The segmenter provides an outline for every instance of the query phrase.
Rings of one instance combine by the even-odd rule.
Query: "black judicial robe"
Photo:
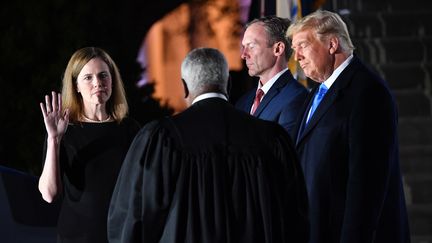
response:
[[[300,243],[307,242],[308,233],[307,208],[307,197],[302,173],[292,144],[288,134],[276,123],[260,120],[237,110],[225,100],[218,98],[209,98],[198,102],[180,114],[147,124],[136,136],[125,159],[112,197],[108,220],[108,236],[110,242],[159,242],[168,243],[195,242],[210,243],[215,242],[256,243],[273,242],[278,243],[291,242]]]

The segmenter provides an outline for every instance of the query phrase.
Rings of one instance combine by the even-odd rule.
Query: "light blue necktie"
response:
[[[321,101],[325,95],[328,89],[325,85],[326,84],[322,83],[319,88],[318,92],[315,95],[312,106],[311,107],[310,114],[307,120],[306,124],[308,123],[316,109]]]

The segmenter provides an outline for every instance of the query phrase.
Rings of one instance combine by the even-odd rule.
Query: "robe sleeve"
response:
[[[166,143],[164,133],[155,122],[151,122],[142,128],[133,141],[126,156],[115,187],[111,200],[108,217],[108,236],[109,242],[157,242],[162,232],[171,199],[170,196],[169,170],[167,167],[170,163],[163,162],[169,156],[170,144]]]
[[[284,208],[284,217],[282,215],[281,228],[285,229],[283,242],[308,242],[309,238],[309,228],[308,203],[307,192],[303,174],[298,157],[291,139],[281,128],[275,140],[274,149],[275,158],[282,163],[282,167],[274,167],[280,171],[273,170],[272,174],[273,181],[273,185],[280,187],[280,191],[272,193],[281,198],[279,208]],[[280,181],[275,178],[281,178],[281,181]]]

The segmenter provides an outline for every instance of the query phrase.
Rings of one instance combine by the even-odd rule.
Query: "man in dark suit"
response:
[[[362,63],[353,53],[354,48],[345,24],[337,14],[319,10],[292,24],[288,29],[287,36],[292,39],[292,45],[294,56],[308,77],[320,84],[309,94],[296,128],[296,146],[304,173],[309,196],[311,228],[310,243],[316,243],[403,243],[409,242],[409,230],[398,155],[397,120],[397,110],[394,99],[385,82]]]
[[[288,19],[273,16],[269,16],[254,20],[247,25],[242,42],[243,49],[241,56],[246,62],[249,75],[255,77],[259,77],[259,81],[257,87],[251,90],[241,97],[236,103],[236,107],[261,119],[277,122],[287,131],[292,135],[292,130],[299,112],[299,110],[307,95],[307,91],[305,87],[296,81],[288,68],[288,61],[292,53],[290,40],[285,37],[285,33],[290,23]],[[263,94],[258,94],[262,90]]]
[[[217,49],[201,48],[190,52],[182,63],[181,70],[186,92],[187,103],[192,105],[180,114],[149,123],[137,135],[127,154],[112,197],[108,220],[108,234],[110,242],[211,243],[229,242],[244,243],[286,242],[306,243],[308,235],[307,198],[304,181],[294,148],[288,135],[282,127],[275,123],[261,120],[237,110],[227,100],[228,66],[224,57]]]

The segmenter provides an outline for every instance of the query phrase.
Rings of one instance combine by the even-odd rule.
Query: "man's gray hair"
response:
[[[342,51],[346,53],[352,54],[355,48],[351,40],[347,27],[345,23],[338,14],[329,11],[323,10],[318,10],[296,21],[288,28],[287,33],[287,37],[291,39],[294,34],[303,30],[312,29],[315,33],[318,39],[322,41],[329,37],[336,36],[339,40]]]
[[[226,94],[227,92],[227,86],[229,75],[229,70],[227,62],[223,54],[216,49],[210,48],[197,48],[188,53],[181,65],[181,74],[182,78],[186,83],[188,88],[191,93],[200,93],[208,91],[209,87],[211,87],[217,91]]]

